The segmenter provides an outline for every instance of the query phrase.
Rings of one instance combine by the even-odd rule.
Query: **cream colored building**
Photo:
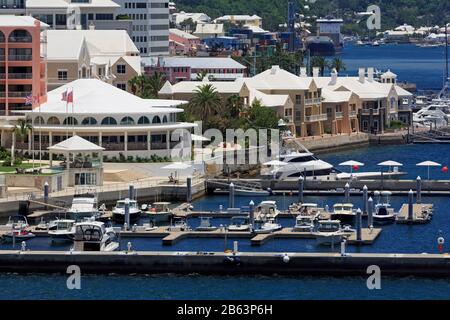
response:
[[[122,30],[49,30],[47,33],[47,52],[48,86],[49,90],[53,90],[65,84],[78,79],[98,79],[124,90],[131,92],[128,81],[134,77],[141,74],[141,59],[139,55],[139,51],[131,40],[126,31]]]

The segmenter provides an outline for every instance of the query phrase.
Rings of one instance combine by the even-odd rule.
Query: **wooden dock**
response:
[[[413,218],[411,221],[408,217],[408,204],[403,204],[401,208],[397,217],[397,223],[402,224],[425,224],[429,222],[433,211],[433,204],[413,204]]]
[[[314,233],[308,232],[296,232],[291,228],[284,228],[282,230],[268,234],[261,234],[257,235],[251,239],[251,246],[258,246],[262,245],[268,241],[274,239],[315,239]],[[347,240],[347,244],[351,245],[355,245],[359,244],[364,245],[369,245],[373,244],[380,234],[382,229],[377,228],[371,229],[363,228],[361,235],[362,239],[361,241],[357,241],[355,233],[351,234]]]

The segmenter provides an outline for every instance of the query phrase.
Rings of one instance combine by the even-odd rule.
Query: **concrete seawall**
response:
[[[284,253],[238,253],[237,255],[222,253],[164,252],[134,252],[130,253],[120,252],[105,253],[91,252],[69,252],[31,251],[22,253],[18,251],[0,251],[0,272],[14,272],[65,273],[68,265],[78,265],[83,273],[180,273],[221,274],[273,274],[352,275],[367,275],[367,268],[372,265],[379,266],[383,275],[416,276],[434,276],[445,277],[450,276],[450,256],[446,255],[402,254],[352,254],[347,256],[331,253],[290,253],[286,259]]]

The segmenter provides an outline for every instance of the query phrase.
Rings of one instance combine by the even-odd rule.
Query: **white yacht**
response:
[[[67,212],[68,217],[73,220],[80,221],[86,218],[92,218],[96,219],[100,216],[100,212],[98,209],[98,203],[97,196],[92,193],[86,193],[84,194],[79,194],[74,196],[70,209]]]
[[[153,223],[165,222],[169,222],[171,218],[173,215],[172,211],[170,208],[171,203],[169,202],[156,202],[152,204],[154,205],[142,205],[141,209],[144,215],[150,219]]]
[[[338,220],[342,222],[353,223],[354,223],[356,215],[353,204],[347,203],[342,204],[338,203],[340,204],[335,204],[333,207],[333,211],[331,214],[331,218],[334,220]]]
[[[62,219],[60,220],[56,220],[55,222],[56,228],[48,231],[48,235],[50,236],[52,242],[58,242],[73,241],[75,234],[75,220],[66,219]]]
[[[282,228],[282,226],[275,221],[276,220],[271,218],[261,224],[260,225],[260,226],[255,228],[254,231],[255,234],[266,234],[281,230]]]
[[[119,248],[119,244],[116,240],[116,234],[112,228],[106,228],[104,222],[94,221],[88,222],[75,223],[74,245],[74,251],[99,251],[108,252],[117,250]]]
[[[350,229],[342,229],[341,224],[339,220],[326,220],[322,221],[319,221],[316,231],[313,234],[315,235],[316,239],[318,245],[337,245],[341,243],[343,239],[351,234],[352,230]]]
[[[8,218],[8,221],[5,226],[8,228],[15,229],[24,229],[29,227],[29,225],[26,217],[22,215],[13,215]]]
[[[250,231],[250,230],[252,227],[250,223],[249,222],[249,218],[247,217],[240,216],[236,216],[231,218],[231,222],[227,229],[229,230],[227,231],[235,231],[239,232]]]
[[[262,201],[255,209],[254,216],[255,218],[255,222],[265,222],[271,219],[275,219],[278,215],[280,213],[278,209],[275,201]]]
[[[125,205],[127,200],[120,200],[116,202],[116,206],[112,209],[113,220],[117,222],[122,222],[122,224],[125,220]],[[129,210],[130,224],[131,222],[135,222],[139,219],[141,212],[141,211],[136,200],[129,200]]]
[[[314,228],[314,219],[309,215],[297,215],[295,222],[295,225],[292,231],[297,232],[311,232]]]
[[[389,191],[384,191],[380,192],[376,191],[375,195],[378,199],[377,203],[375,206],[375,211],[373,215],[373,224],[389,224],[395,222],[396,214],[393,208],[391,207],[389,199],[392,193]]]
[[[450,108],[448,104],[436,101],[433,103],[421,109],[413,114],[413,121],[418,124],[426,126],[432,125],[438,127],[447,126],[449,122],[450,118]]]

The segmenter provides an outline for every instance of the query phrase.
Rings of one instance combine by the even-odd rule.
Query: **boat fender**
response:
[[[445,241],[446,240],[442,237],[440,237],[437,239],[438,245],[438,249],[441,254],[443,252],[443,248]]]
[[[273,196],[273,190],[269,187],[268,186],[267,190],[271,196],[272,194]]]
[[[26,242],[24,241],[22,241],[21,246],[21,250],[22,252],[26,251]]]
[[[290,257],[286,254],[282,257],[282,261],[287,264],[288,263],[290,262]]]

